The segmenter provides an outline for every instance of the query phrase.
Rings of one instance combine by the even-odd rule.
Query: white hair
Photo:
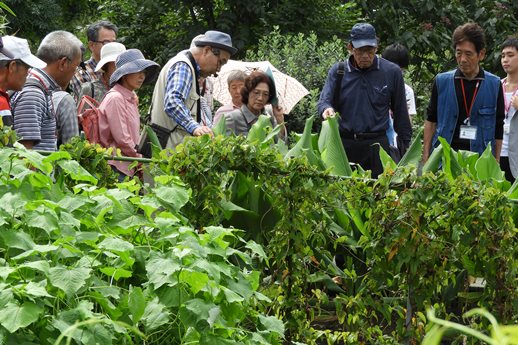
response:
[[[36,55],[41,59],[47,63],[52,63],[64,57],[68,58],[69,60],[73,60],[82,54],[82,49],[84,49],[82,42],[72,33],[65,31],[53,31],[45,36],[39,47]]]

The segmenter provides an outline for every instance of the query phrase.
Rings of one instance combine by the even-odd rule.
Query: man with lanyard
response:
[[[174,148],[183,141],[185,136],[200,136],[204,134],[212,134],[211,128],[202,122],[202,113],[200,96],[199,77],[206,77],[218,72],[221,68],[237,50],[232,45],[231,37],[225,33],[217,31],[208,31],[194,41],[194,47],[180,53],[174,57],[162,68],[153,92],[151,115],[151,123],[163,127],[168,135],[167,148]]]
[[[508,181],[514,182],[515,178],[514,176],[518,176],[518,116],[514,117],[518,109],[518,37],[513,37],[505,40],[501,47],[501,63],[504,70],[507,74],[502,80],[502,84],[505,97],[505,120],[502,147],[500,158],[500,167],[505,172],[505,176]]]
[[[74,99],[78,102],[81,91],[81,85],[84,83],[100,80],[102,76],[102,71],[96,71],[96,67],[101,58],[101,50],[104,45],[116,41],[118,30],[117,26],[110,22],[105,20],[101,20],[88,26],[87,30],[88,48],[91,53],[91,57],[80,66],[83,68],[78,68],[70,82],[70,87],[73,93]]]
[[[383,170],[379,155],[379,146],[389,153],[389,145],[386,133],[389,126],[389,109],[394,115],[394,127],[401,140],[403,152],[408,148],[412,134],[412,130],[407,109],[403,76],[399,66],[376,55],[378,43],[374,27],[367,23],[358,23],[352,27],[348,49],[351,54],[345,63],[336,63],[330,70],[318,103],[318,111],[324,119],[334,115],[336,111],[340,113],[340,132],[343,144],[349,161],[359,164],[363,169],[372,171],[372,176],[377,177]]]
[[[440,144],[438,137],[444,137],[454,150],[467,150],[481,154],[485,149],[487,145],[491,144],[493,153],[498,160],[502,144],[504,115],[504,101],[501,82],[498,77],[482,69],[479,64],[485,58],[485,37],[484,32],[480,26],[474,23],[467,23],[456,28],[451,38],[458,67],[454,70],[438,74],[434,81],[431,98],[427,110],[427,118],[424,125],[423,162],[427,161],[432,150]]]
[[[22,90],[26,80],[29,68],[31,67],[38,68],[44,68],[47,64],[35,56],[31,52],[27,40],[12,36],[5,36],[0,39],[0,115],[4,126],[12,126],[13,122],[7,90],[18,91]]]

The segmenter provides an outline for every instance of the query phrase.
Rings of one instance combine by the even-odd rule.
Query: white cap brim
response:
[[[38,68],[41,69],[46,67],[47,65],[44,61],[35,56],[31,54],[32,55],[28,55],[21,58],[19,59],[28,65],[34,68]]]

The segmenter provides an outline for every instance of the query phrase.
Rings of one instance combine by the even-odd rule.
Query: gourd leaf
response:
[[[13,303],[9,303],[5,306],[4,306],[0,315],[0,324],[5,328],[11,333],[15,333],[18,329],[26,327],[39,319],[40,315],[44,309],[31,302],[24,302],[21,306]]]
[[[79,289],[85,285],[87,279],[90,277],[91,269],[82,267],[74,268],[69,268],[60,265],[60,266],[50,268],[48,277],[52,285],[59,288],[65,292],[68,297],[69,297],[76,293]]]

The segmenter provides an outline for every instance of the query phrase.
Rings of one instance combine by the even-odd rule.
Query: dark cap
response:
[[[354,48],[360,48],[366,46],[377,47],[377,40],[375,28],[371,24],[365,23],[359,23],[355,24],[351,30],[350,37],[351,42]]]

